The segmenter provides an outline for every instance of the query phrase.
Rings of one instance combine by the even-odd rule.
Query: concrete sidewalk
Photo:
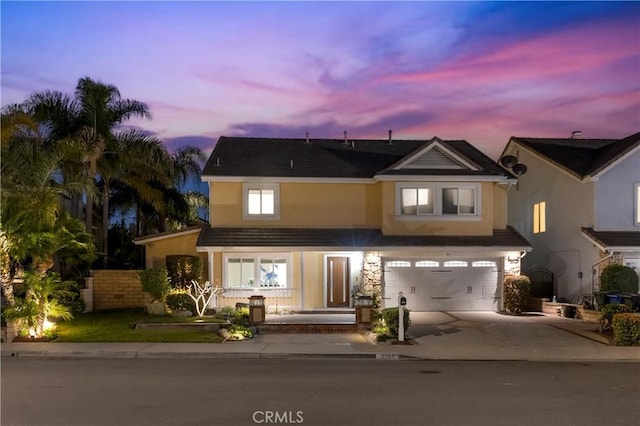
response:
[[[370,334],[263,334],[246,341],[217,344],[179,343],[3,343],[1,347],[2,356],[145,358],[245,358],[250,359],[335,357],[346,358],[451,360],[589,361],[617,361],[640,362],[640,347],[619,347],[606,345],[596,340],[603,338],[591,332],[598,326],[576,320],[541,314],[534,316],[512,317],[489,312],[435,312],[431,313],[412,313],[412,323],[408,332],[412,345],[375,344]]]

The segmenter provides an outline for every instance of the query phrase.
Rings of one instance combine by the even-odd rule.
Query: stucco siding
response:
[[[640,149],[602,175],[595,184],[595,229],[602,231],[640,231],[640,226],[635,224],[636,204],[636,197],[634,183],[640,183]]]
[[[508,191],[508,223],[513,226],[531,242],[533,249],[522,260],[522,271],[526,272],[535,267],[549,268],[554,274],[556,283],[556,296],[575,301],[583,294],[591,293],[591,265],[598,260],[598,251],[582,236],[581,227],[593,227],[594,203],[594,183],[583,183],[533,154],[524,148],[511,146],[507,154],[515,155],[518,150],[519,162],[528,166],[528,172],[520,178],[519,187],[513,186]],[[546,211],[546,232],[533,234],[533,205],[545,201]]]
[[[279,187],[280,195],[279,218],[275,220],[244,220],[243,215],[243,194],[242,183],[228,182],[210,182],[210,207],[211,225],[229,227],[237,226],[250,227],[318,227],[322,228],[345,227],[375,228],[380,226],[381,207],[379,184],[321,183],[280,183]]]
[[[199,233],[196,232],[185,235],[178,235],[169,237],[146,243],[145,245],[146,257],[146,268],[166,268],[166,255],[195,255],[200,257],[201,261],[201,278],[208,281],[208,263],[206,253],[196,252],[196,244]]]

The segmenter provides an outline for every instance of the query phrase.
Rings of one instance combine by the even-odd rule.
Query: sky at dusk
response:
[[[584,137],[625,137],[640,130],[640,2],[129,2],[1,2],[1,104],[20,103],[33,91],[58,90],[72,95],[79,78],[87,76],[117,86],[124,98],[140,100],[151,106],[152,120],[129,120],[129,125],[152,133],[172,148],[189,143],[209,152],[219,136],[303,137],[308,130],[312,138],[341,138],[346,130],[350,138],[386,138],[390,128],[395,138],[426,139],[436,136],[445,139],[466,139],[495,159],[511,136],[569,137],[573,130],[582,130]]]

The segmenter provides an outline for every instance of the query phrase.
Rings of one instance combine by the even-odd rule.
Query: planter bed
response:
[[[220,326],[225,324],[223,323],[207,323],[204,322],[200,323],[136,323],[135,330],[144,329],[153,329],[176,330],[194,330],[206,332],[212,332],[216,333],[219,332]]]

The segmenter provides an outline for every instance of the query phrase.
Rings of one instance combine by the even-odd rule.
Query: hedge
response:
[[[612,327],[613,325],[614,338],[617,345],[624,346],[634,346],[640,344],[640,315],[629,313],[619,313],[614,315],[613,314]]]

